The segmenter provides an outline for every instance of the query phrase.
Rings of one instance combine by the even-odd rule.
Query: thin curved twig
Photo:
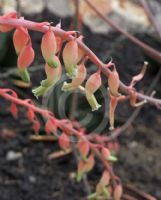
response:
[[[161,38],[161,28],[159,24],[158,25],[157,21],[154,16],[152,12],[152,9],[151,9],[148,1],[144,0],[139,0],[140,3],[144,9],[151,23],[154,27],[160,38]]]
[[[84,0],[93,11],[104,21],[114,29],[125,36],[127,38],[138,46],[142,48],[151,58],[156,59],[160,64],[161,62],[161,53],[148,45],[141,41],[137,38],[127,32],[114,23],[110,18],[102,14],[101,11],[100,11],[93,5],[92,1],[88,0]]]

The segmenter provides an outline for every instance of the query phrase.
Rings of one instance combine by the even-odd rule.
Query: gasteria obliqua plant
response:
[[[81,37],[74,31],[65,32],[59,25],[53,27],[47,22],[38,23],[26,20],[22,17],[18,18],[15,11],[0,17],[0,31],[3,32],[14,31],[13,36],[13,42],[17,56],[17,67],[20,77],[26,82],[30,82],[30,76],[28,72],[28,69],[35,59],[35,55],[28,29],[43,33],[40,48],[45,62],[44,69],[46,76],[45,80],[41,80],[40,85],[32,90],[33,93],[37,98],[43,95],[61,79],[63,65],[69,81],[63,83],[62,90],[63,92],[70,91],[77,89],[81,90],[84,94],[90,106],[92,111],[98,110],[102,104],[96,99],[95,92],[102,86],[102,74],[106,75],[108,84],[107,93],[107,98],[109,98],[109,129],[115,131],[114,120],[115,112],[118,102],[129,99],[132,106],[137,107],[147,102],[161,106],[161,100],[150,97],[136,91],[134,87],[136,83],[142,79],[146,70],[148,64],[145,61],[143,68],[139,74],[133,77],[131,83],[126,86],[121,81],[115,64],[111,61],[105,65],[83,42]],[[0,88],[0,96],[11,102],[10,110],[12,115],[17,118],[18,114],[17,104],[26,108],[26,115],[29,121],[33,122],[33,129],[38,133],[40,128],[40,123],[36,115],[39,114],[46,118],[45,130],[47,134],[56,134],[58,130],[62,132],[58,138],[58,143],[61,148],[66,151],[72,148],[72,138],[75,138],[75,145],[79,153],[79,157],[77,175],[76,177],[77,181],[81,181],[84,174],[90,171],[94,168],[96,161],[95,157],[98,157],[104,167],[101,177],[96,186],[95,192],[88,197],[90,199],[107,199],[120,200],[123,193],[121,182],[118,177],[113,173],[112,164],[117,159],[112,155],[111,150],[115,150],[115,145],[111,145],[109,136],[89,135],[86,134],[85,129],[75,126],[74,122],[67,119],[56,119],[54,115],[49,111],[38,107],[29,99],[23,100],[19,99],[17,94],[13,90],[6,88]],[[97,70],[87,78],[86,61],[88,59],[96,65]],[[60,57],[61,53],[63,58],[63,62],[60,61]],[[139,103],[135,102],[139,99]]]

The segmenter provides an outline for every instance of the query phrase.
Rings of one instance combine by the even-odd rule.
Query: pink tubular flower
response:
[[[76,76],[72,78],[72,82],[70,83],[64,82],[62,89],[63,91],[67,91],[77,89],[84,81],[86,77],[86,72],[87,74],[86,70],[86,66],[85,68],[84,63],[81,63],[81,64],[77,66],[77,71],[78,69]]]
[[[117,96],[115,97],[119,96],[118,90],[119,88],[119,80],[120,82],[119,77],[118,72],[117,72],[115,67],[114,66],[113,71],[110,72],[108,79],[108,83],[110,92],[112,96]]]
[[[35,118],[35,114],[33,110],[29,108],[27,111],[26,115],[29,121],[32,122],[33,122]]]
[[[101,152],[102,156],[105,160],[109,160],[108,159],[110,156],[110,152],[107,148],[103,147],[102,146]]]
[[[106,169],[103,173],[101,178],[99,182],[96,187],[96,191],[97,195],[104,195],[104,191],[107,187],[110,181],[110,175],[108,171]],[[108,191],[107,192],[108,194]]]
[[[23,80],[23,81],[28,82],[30,82],[30,79],[27,69],[32,62],[33,62],[35,55],[34,51],[32,47],[31,42],[30,42],[25,46],[24,47],[20,53],[18,57],[17,65],[19,70],[20,75]]]
[[[60,147],[65,151],[71,147],[70,143],[69,136],[68,136],[64,133],[63,132],[59,138],[58,142]]]
[[[17,119],[18,113],[17,105],[15,103],[11,103],[11,105],[10,109],[11,113],[15,119]]]
[[[65,68],[67,72],[70,77],[75,77],[77,72],[76,66],[78,57],[78,46],[76,40],[72,40],[68,42],[65,46],[63,52],[63,59],[65,67]]]
[[[28,42],[30,38],[29,33],[28,35],[28,30],[26,28],[20,27],[16,29],[13,35],[13,42],[17,55],[19,55],[19,54],[24,47]]]
[[[0,16],[1,19],[8,19],[13,18],[17,18],[17,14],[14,10],[13,12],[11,12],[2,16]],[[14,27],[10,25],[0,25],[0,31],[2,32],[6,32],[11,31]]]
[[[118,101],[117,97],[115,97],[111,96],[110,98],[109,113],[109,120],[110,126],[109,130],[113,130],[114,128],[114,116],[116,107],[118,103]]]
[[[110,150],[104,147],[103,146],[101,152],[103,159],[104,157],[104,160],[108,161],[112,161],[113,162],[117,161],[117,158],[115,156],[111,155],[110,151],[108,151]]]
[[[50,120],[49,118],[45,125],[45,132],[48,134],[54,134],[56,132],[57,128],[57,127],[55,123],[54,119],[50,118]]]
[[[98,90],[101,85],[101,80],[100,71],[97,72],[90,76],[85,85],[85,89],[86,97],[92,109],[92,111],[98,110],[99,107],[101,107],[101,105],[99,105],[94,95],[94,93]]]
[[[84,140],[80,140],[82,141],[79,141],[78,145],[78,149],[82,158],[82,159],[86,161],[87,159],[88,154],[90,150],[90,147],[88,141]]]
[[[41,43],[41,48],[42,54],[47,64],[51,67],[56,68],[58,64],[57,63],[54,59],[54,55],[56,54],[57,48],[57,44],[55,35],[50,26],[48,30],[44,35],[43,35]]]
[[[61,78],[62,70],[61,64],[58,57],[54,55],[53,57],[55,58],[52,58],[56,61],[58,66],[55,68],[51,68],[47,63],[45,66],[45,70],[47,78],[45,80],[41,81],[41,85],[38,87],[32,90],[32,91],[37,98],[47,92],[51,87],[55,85],[60,78]]]
[[[34,129],[35,133],[38,133],[40,129],[40,123],[37,118],[34,122],[33,126],[31,127]]]
[[[95,164],[95,162],[93,154],[92,154],[88,157],[87,161],[81,160],[79,161],[78,166],[77,179],[78,183],[82,178],[84,174],[85,173],[86,173],[92,170]]]

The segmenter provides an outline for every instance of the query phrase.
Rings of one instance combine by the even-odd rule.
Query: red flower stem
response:
[[[90,142],[89,143],[91,149],[94,153],[99,159],[101,161],[105,168],[110,174],[110,176],[112,180],[112,185],[114,189],[116,183],[115,178],[115,176],[112,168],[104,159],[101,154],[98,150],[96,146]]]
[[[102,156],[98,150],[97,145],[90,142],[86,136],[78,131],[80,130],[77,130],[67,125],[69,124],[64,123],[64,120],[59,120],[54,117],[51,112],[45,109],[40,108],[35,106],[34,104],[28,103],[28,101],[19,99],[18,97],[12,96],[13,95],[8,93],[10,90],[12,94],[12,90],[4,89],[0,89],[0,96],[1,96],[7,100],[12,102],[18,105],[25,107],[29,109],[31,109],[35,112],[43,116],[43,117],[50,118],[54,118],[55,121],[60,129],[63,130],[65,129],[68,132],[70,132],[78,138],[81,139],[85,139],[87,140],[89,144],[91,149],[96,156],[100,159],[104,166],[109,172],[113,181],[113,188],[114,186],[115,180],[115,176],[113,172],[112,167],[104,160]],[[69,120],[68,123],[71,123]]]
[[[1,96],[7,100],[12,102],[16,104],[33,110],[34,112],[38,113],[44,117],[49,118],[54,118],[59,128],[63,130],[64,129],[69,132],[70,132],[74,135],[79,139],[85,139],[87,140],[92,151],[98,158],[102,163],[104,167],[110,174],[112,182],[112,187],[114,188],[116,184],[116,180],[115,175],[112,168],[109,163],[105,161],[98,149],[101,148],[101,144],[97,144],[90,142],[90,137],[87,136],[81,133],[80,132],[80,131],[73,128],[70,127],[72,126],[67,126],[69,125],[63,122],[66,120],[61,120],[57,119],[53,116],[51,112],[45,109],[36,107],[34,104],[28,103],[29,101],[18,99],[18,97],[14,96],[11,94],[7,93],[11,91],[12,94],[13,91],[9,89],[0,89],[0,96]],[[141,196],[145,196],[143,197],[148,199],[146,200],[153,200],[153,198],[151,196],[141,192],[139,192],[137,193]],[[103,136],[99,136],[100,140],[102,139],[103,143],[105,139]],[[134,190],[134,189],[129,186],[128,187],[126,186],[127,189]],[[71,123],[69,120],[68,123]],[[98,138],[98,135],[97,136]],[[107,140],[107,137],[106,138]]]
[[[11,95],[12,94],[7,93],[5,89],[0,89],[0,96],[1,96],[7,100],[12,102],[18,105],[25,107],[29,109],[31,109],[35,112],[40,114],[44,117],[50,118],[48,117],[54,117],[52,113],[49,111],[35,106],[35,105],[28,103],[28,101],[24,100],[22,100]]]
[[[0,18],[0,24],[5,25],[11,25],[15,27],[15,28],[21,26],[26,28],[32,30],[40,32],[45,32],[47,31],[49,27],[47,24],[47,22],[45,23],[38,23],[23,19],[24,18],[16,19],[4,19]],[[109,76],[110,71],[107,67],[107,64],[105,64],[88,48],[85,44],[80,41],[77,41],[79,47],[83,50],[90,60],[98,66],[107,77]],[[66,32],[63,30],[57,27],[52,27],[52,29],[56,35],[66,40],[70,40],[74,38],[70,33],[71,32]],[[157,106],[161,105],[161,101],[160,99],[156,99],[152,97],[150,97],[140,93],[137,93],[137,96],[139,100],[146,100],[150,103]],[[130,95],[129,87],[120,81],[120,91],[128,95],[129,93]],[[114,63],[109,63],[112,65],[114,65]],[[160,53],[160,57],[161,59],[161,55]],[[85,1],[89,2],[86,0],[85,0]]]

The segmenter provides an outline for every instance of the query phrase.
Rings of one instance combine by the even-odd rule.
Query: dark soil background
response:
[[[78,200],[83,199],[86,195],[85,186],[81,183],[76,183],[71,174],[76,171],[76,163],[73,154],[56,160],[49,160],[47,155],[59,149],[56,142],[34,142],[29,139],[33,132],[31,126],[25,117],[25,108],[20,108],[19,118],[16,120],[12,118],[9,112],[9,105],[1,97],[0,102],[1,107],[0,112],[0,200],[52,200]],[[161,199],[161,140],[161,117],[160,110],[153,106],[147,104],[142,108],[140,113],[128,130],[119,137],[120,149],[118,156],[118,161],[114,166],[115,173],[120,177],[123,183],[127,183],[156,197],[158,200]],[[146,91],[149,87],[160,69],[160,65],[148,57],[137,47],[122,36],[113,32],[107,35],[93,35],[87,27],[83,27],[83,33],[85,37],[85,43],[105,62],[108,58],[112,57],[117,66],[122,81],[129,83],[132,76],[138,73],[144,60],[149,60],[150,66],[143,80],[137,85],[137,89]],[[117,111],[116,119],[118,126],[126,122],[129,116],[133,113],[134,109],[130,107],[128,102],[124,102],[119,107]],[[22,89],[17,87],[11,82],[12,76],[0,81],[0,87],[10,87],[16,90],[22,98],[34,98],[31,92],[31,88],[27,89]],[[40,43],[42,34],[31,32],[33,44],[36,51],[36,59],[35,64],[44,63],[40,52]],[[60,19],[45,10],[41,15],[31,16],[25,17],[37,21],[54,21],[54,25]],[[102,167],[98,160],[96,167],[88,176],[92,188],[101,175]],[[145,34],[138,34],[137,36],[157,49],[161,50],[160,43],[150,36]],[[7,64],[13,49],[12,47],[7,50],[4,58],[1,62],[2,71],[6,71],[10,69],[5,67]],[[32,73],[31,77],[34,84],[38,85],[39,81],[43,78],[44,74],[42,70]],[[71,19],[62,19],[62,28],[67,30],[70,25]],[[161,78],[155,87],[157,92],[156,97],[161,98]],[[102,110],[95,113],[95,119],[100,121]],[[10,156],[12,153],[16,153],[17,158],[11,159]],[[84,112],[89,110],[88,105]],[[42,127],[41,134],[45,133]],[[92,125],[91,123],[89,129]]]

